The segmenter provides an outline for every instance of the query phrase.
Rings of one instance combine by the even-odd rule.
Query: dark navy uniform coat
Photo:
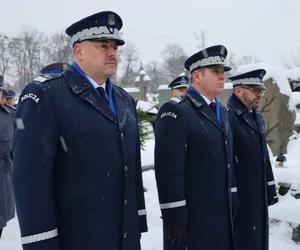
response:
[[[227,250],[232,249],[232,195],[236,193],[236,187],[233,186],[232,149],[231,133],[225,108],[221,106],[222,126],[217,120],[215,114],[210,108],[202,97],[190,87],[185,96],[173,98],[161,107],[157,116],[156,131],[155,162],[155,170],[160,204],[164,225],[180,224],[187,223],[187,246],[189,250],[213,250],[218,249]],[[165,236],[164,243],[164,249],[178,249],[171,246]]]
[[[8,109],[13,117],[14,118],[16,111],[16,107],[8,104],[3,105]]]
[[[14,117],[13,115],[6,105],[0,105],[0,230],[6,226],[7,221],[13,218],[15,214],[15,204],[13,194],[12,176],[13,172],[12,150],[12,146],[14,131]]]
[[[229,118],[233,134],[234,147],[234,162],[237,175],[238,198],[239,204],[234,223],[235,239],[236,249],[241,250],[268,250],[268,205],[272,204],[276,195],[274,179],[269,158],[265,140],[265,130],[263,118],[260,113],[255,111],[249,112],[241,101],[233,94],[228,102]]]
[[[122,89],[113,85],[113,96],[116,104],[117,118],[111,111],[105,100],[100,98],[93,86],[85,81],[76,71],[70,68],[61,76],[43,83],[30,83],[22,92],[16,114],[17,122],[22,124],[17,131],[14,145],[15,163],[14,183],[18,215],[22,237],[23,249],[37,250],[116,250],[140,250],[140,232],[147,230],[140,160],[140,150],[134,100]]]

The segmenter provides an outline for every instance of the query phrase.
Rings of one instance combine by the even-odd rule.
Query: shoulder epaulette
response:
[[[54,75],[49,76],[47,75],[48,76],[41,75],[37,77],[32,81],[36,82],[43,83],[50,80],[59,78],[63,77],[63,74],[56,74]]]
[[[173,97],[169,100],[175,103],[179,103],[185,98],[182,96],[177,96]]]
[[[16,110],[16,107],[13,106],[8,104],[5,104],[6,107],[12,110]]]
[[[5,112],[9,114],[10,112],[11,114],[11,112],[8,107],[7,107],[4,105],[0,105],[0,109],[1,107]]]

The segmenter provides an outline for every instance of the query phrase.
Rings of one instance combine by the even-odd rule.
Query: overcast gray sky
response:
[[[293,54],[300,52],[300,34],[299,30],[300,18],[300,0],[187,0],[183,1],[171,0],[112,0],[108,1],[98,0],[14,0],[1,0],[0,9],[0,32],[10,36],[17,35],[23,27],[33,27],[47,34],[51,34],[63,30],[72,23],[82,18],[103,10],[112,10],[118,13],[123,19],[123,29],[124,39],[133,43],[138,47],[140,56],[144,63],[154,60],[160,61],[161,53],[168,43],[179,43],[189,55],[197,51],[197,42],[193,34],[202,30],[206,31],[207,45],[225,44],[229,52],[239,55],[253,55],[267,63],[280,65],[283,57],[289,59]]]

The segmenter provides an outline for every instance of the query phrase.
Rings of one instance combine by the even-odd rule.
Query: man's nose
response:
[[[113,47],[109,47],[107,50],[107,55],[110,56],[115,56],[117,54],[117,50]]]
[[[225,73],[224,72],[220,72],[219,74],[219,78],[223,80],[225,79]]]

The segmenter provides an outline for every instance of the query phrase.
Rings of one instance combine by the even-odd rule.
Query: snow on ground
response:
[[[299,225],[300,223],[300,199],[295,199],[292,195],[292,193],[298,193],[300,190],[300,159],[299,155],[300,149],[300,135],[294,135],[290,140],[287,149],[288,152],[286,156],[287,160],[285,163],[285,167],[277,167],[273,168],[274,175],[277,186],[281,183],[291,184],[291,188],[286,195],[282,196],[278,194],[279,202],[269,208],[269,217],[280,221],[280,223],[274,225],[278,229],[272,231],[271,237],[273,238],[272,244],[276,244],[279,248],[282,244],[286,244],[281,248],[285,250],[287,246],[293,243],[290,239],[291,239],[292,230],[292,226]],[[283,236],[288,240],[284,243],[283,243],[281,239]],[[299,244],[297,249],[299,250],[300,246]],[[290,249],[295,249],[291,247]]]
[[[285,164],[285,167],[281,168],[277,167],[273,168],[275,179],[277,183],[290,183],[295,188],[299,188],[300,190],[300,159],[299,155],[300,149],[300,135],[295,134],[290,140],[287,147],[287,152],[288,152],[286,156],[287,160],[284,164]],[[299,221],[300,219],[300,212],[299,214]],[[300,204],[300,199],[299,202]]]
[[[300,104],[300,92],[292,92],[291,96],[290,97],[289,105],[290,107],[294,107],[295,111],[296,109],[296,105],[299,104]]]
[[[0,249],[3,250],[21,250],[22,248],[21,249],[20,233],[17,218],[12,219],[14,220],[9,221],[7,225],[3,230],[2,236],[0,240]]]
[[[145,149],[147,150],[142,150],[141,152],[141,156],[142,166],[146,167],[155,165],[154,164],[154,142],[153,135],[151,135],[151,139],[146,141],[145,144]]]
[[[269,249],[272,250],[298,250],[300,249],[300,245],[298,245],[291,240],[292,229],[287,223],[283,222],[282,222],[277,225],[271,226],[270,227],[270,240]]]
[[[270,213],[271,217],[280,219],[284,222],[274,223],[270,224],[270,250],[300,250],[300,243],[298,245],[291,240],[292,228],[288,222],[299,222],[300,216],[300,199],[296,200],[289,193],[288,196],[279,197],[279,203],[270,207]],[[160,217],[161,215],[158,199],[154,171],[150,170],[143,173],[144,187],[148,190],[145,193],[148,227],[149,231],[142,234],[141,245],[142,243],[142,250],[162,250],[162,222]],[[0,250],[21,250],[20,235],[17,218],[15,218],[8,223],[7,227],[4,228],[3,235],[0,241]],[[298,157],[300,150],[300,139],[295,140],[291,140],[288,146],[288,154],[287,156],[288,162],[292,169],[300,169],[300,157]],[[152,136],[151,139],[146,142],[146,147],[145,151],[142,151],[142,158],[143,166],[148,165],[153,165],[154,159],[153,155],[154,147],[154,140]],[[275,171],[279,180],[283,174],[275,168]],[[279,169],[288,171],[289,168]],[[291,172],[286,175],[291,176]]]
[[[148,190],[145,194],[146,207],[147,211],[148,232],[143,234],[142,235],[142,250],[162,250],[162,225],[161,214],[159,205],[155,179],[153,170],[150,170],[143,173],[143,181],[144,187]]]
[[[270,218],[274,218],[281,221],[293,223],[293,224],[298,225],[300,224],[300,215],[299,217],[300,209],[300,201],[299,199],[295,199],[289,192],[284,196],[280,196],[279,194],[279,201],[278,203],[274,205],[269,207],[269,212]],[[300,245],[299,248],[300,250]]]
[[[145,193],[147,212],[148,227],[149,231],[147,233],[143,233],[142,238],[142,250],[162,250],[162,223],[160,217],[161,213],[160,212],[155,181],[154,172],[152,169],[143,173],[144,185],[148,191]],[[270,226],[270,250],[300,250],[300,245],[295,244],[291,239],[291,228],[285,223],[278,223],[280,224]],[[8,223],[8,227],[4,228],[3,237],[0,241],[0,250],[21,250],[19,232],[18,226],[17,219],[14,219]]]
[[[145,142],[144,150],[141,150],[141,162],[143,169],[145,168],[147,169],[154,166],[154,147],[155,143],[153,129],[151,125],[149,124],[148,123],[147,129],[150,133],[149,137]]]

